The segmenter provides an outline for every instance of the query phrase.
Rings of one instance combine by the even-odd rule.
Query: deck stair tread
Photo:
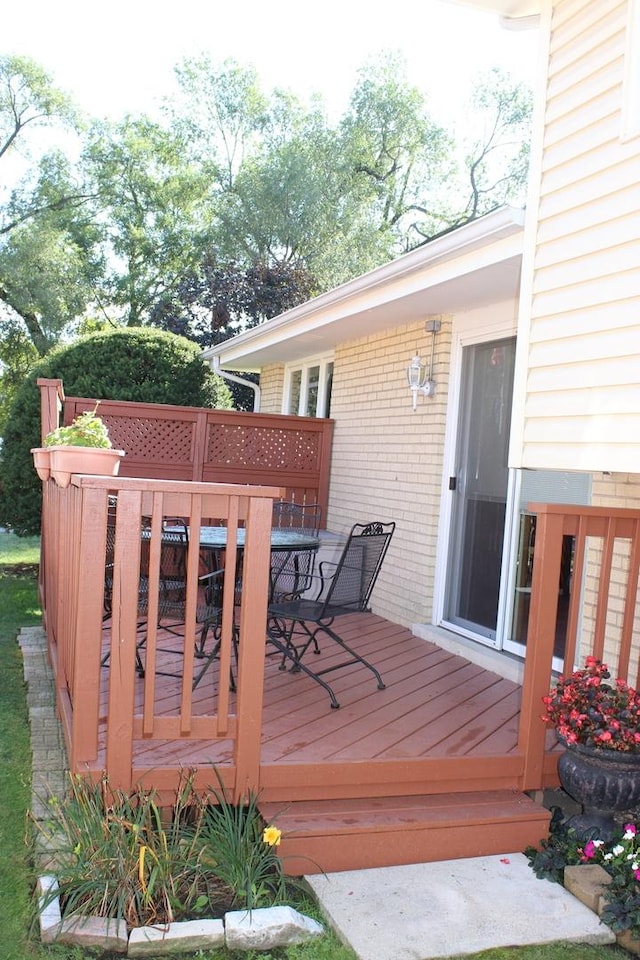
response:
[[[465,793],[330,800],[307,800],[288,803],[268,802],[259,804],[263,818],[283,831],[279,852],[288,873],[310,873],[405,864],[523,850],[528,844],[535,844],[547,834],[550,812],[517,790],[489,790]]]

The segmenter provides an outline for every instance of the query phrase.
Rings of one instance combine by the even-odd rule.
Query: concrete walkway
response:
[[[498,856],[320,875],[307,878],[329,922],[361,960],[430,960],[442,957],[457,957],[494,947],[566,941],[597,943],[615,942],[614,933],[600,923],[596,915],[558,884],[536,879],[522,852]],[[55,713],[53,676],[46,657],[45,637],[41,627],[24,628],[18,639],[22,651],[30,720],[33,763],[32,810],[36,818],[47,818],[47,796],[61,796],[65,790],[67,763],[61,729]]]
[[[559,884],[536,878],[523,854],[519,852],[503,855],[339,873],[307,877],[326,916],[344,942],[352,948],[360,960],[429,960],[433,958],[458,957],[499,946],[542,944],[557,941],[593,943],[614,943],[615,935],[595,914]]]

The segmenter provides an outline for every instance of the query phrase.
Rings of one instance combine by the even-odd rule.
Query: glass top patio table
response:
[[[271,528],[270,542],[272,551],[316,550],[319,546],[319,539],[317,535],[292,528]],[[201,548],[207,550],[224,550],[227,545],[227,527],[222,525],[200,527],[199,543]],[[243,548],[245,544],[246,528],[238,527],[236,543],[238,548]],[[165,526],[165,532],[179,532],[182,528]],[[189,528],[189,537],[192,530]]]
[[[272,551],[316,550],[319,545],[319,539],[316,535],[295,529],[285,528],[272,528],[270,539]],[[224,550],[227,544],[227,528],[223,526],[201,526],[200,531],[200,536],[199,540],[201,548],[212,550]],[[246,530],[241,526],[237,531],[237,548],[244,548]]]

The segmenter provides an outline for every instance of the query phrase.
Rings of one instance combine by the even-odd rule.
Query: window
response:
[[[285,373],[285,388],[283,400],[283,413],[313,417],[328,417],[330,413],[331,388],[333,373],[333,360],[328,357],[324,357],[311,360],[301,365],[287,367]]]

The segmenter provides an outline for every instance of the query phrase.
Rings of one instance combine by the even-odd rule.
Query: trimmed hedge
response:
[[[208,368],[200,357],[200,350],[193,342],[166,332],[144,328],[122,328],[113,331],[91,334],[68,346],[55,348],[36,365],[16,395],[7,423],[2,446],[0,480],[0,524],[20,535],[39,534],[41,518],[41,484],[34,470],[30,449],[40,445],[40,395],[36,382],[39,377],[63,379],[65,394],[72,396],[227,409],[233,406],[227,385]]]

